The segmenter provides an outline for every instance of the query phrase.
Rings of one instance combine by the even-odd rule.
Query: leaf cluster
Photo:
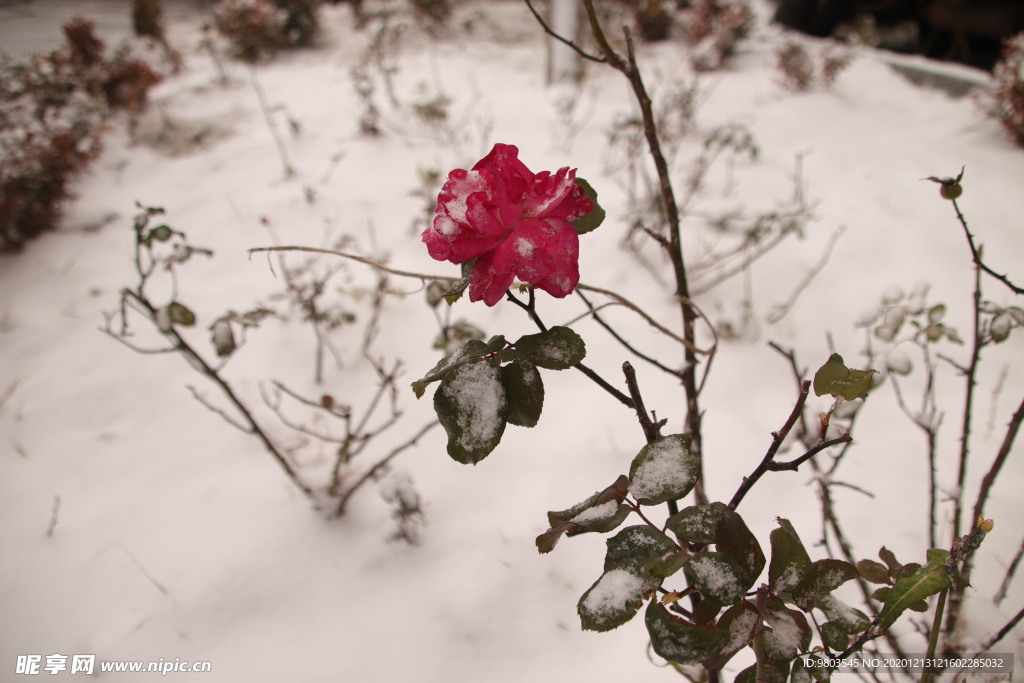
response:
[[[424,377],[411,384],[417,398],[422,397],[429,383],[440,382],[433,399],[435,412],[448,437],[447,451],[452,458],[464,464],[476,464],[492,452],[500,442],[507,424],[532,428],[538,423],[544,403],[544,385],[539,369],[562,370],[570,368],[582,361],[586,354],[585,344],[578,334],[566,327],[556,326],[536,334],[525,335],[511,343],[499,334],[484,342],[473,338],[440,360]]]

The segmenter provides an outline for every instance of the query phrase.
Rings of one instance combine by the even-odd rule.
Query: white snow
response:
[[[447,382],[437,389],[443,392],[462,417],[458,423],[464,427],[458,438],[458,443],[466,450],[477,450],[491,442],[504,426],[504,417],[507,407],[507,399],[503,385],[500,380],[498,367],[482,361],[463,364],[446,375]]]
[[[687,450],[678,439],[665,439],[654,442],[647,447],[647,456],[633,474],[630,483],[630,492],[636,499],[650,499],[669,491],[681,490],[694,481],[697,472]]]
[[[568,521],[580,524],[587,522],[604,520],[613,517],[618,510],[619,503],[613,499],[601,504],[587,508]]]
[[[285,54],[256,70],[296,172],[287,180],[245,65],[226,61],[230,84],[222,87],[210,56],[197,49],[205,16],[190,2],[166,2],[171,42],[185,54],[187,70],[157,87],[145,126],[183,144],[176,156],[128,139],[123,119],[111,123],[100,159],[75,184],[58,231],[0,258],[0,676],[12,680],[18,654],[96,653],[101,660],[200,660],[213,662],[212,676],[169,675],[167,680],[268,681],[679,681],[675,671],[650,665],[642,620],[602,635],[580,632],[575,606],[602,567],[605,535],[584,534],[539,557],[533,539],[548,528],[545,513],[608,485],[627,470],[644,439],[634,415],[576,371],[544,372],[545,410],[536,429],[509,428],[484,469],[452,463],[439,428],[392,461],[391,470],[409,472],[427,519],[419,548],[391,542],[391,509],[372,484],[352,499],[348,515],[336,520],[313,508],[251,436],[238,432],[193,399],[187,385],[225,409],[217,393],[179,357],[137,355],[96,330],[134,280],[132,220],[136,201],[167,208],[166,222],[216,253],[182,268],[176,299],[197,313],[197,326],[183,333],[212,356],[208,326],[229,310],[247,311],[285,290],[277,257],[247,256],[248,248],[278,244],[329,246],[344,238],[346,248],[401,269],[458,277],[459,267],[430,259],[420,239],[448,171],[470,167],[498,142],[515,144],[531,171],[573,167],[595,187],[609,218],[580,239],[580,281],[620,292],[674,332],[681,325],[668,270],[652,244],[636,255],[622,244],[654,173],[607,143],[636,112],[621,74],[589,64],[576,108],[558,107],[566,92],[544,89],[544,36],[521,3],[509,1],[461,9],[454,39],[433,42],[409,24],[383,55],[398,103],[391,103],[382,71],[370,65],[383,136],[362,137],[350,70],[364,59],[374,34],[356,32],[346,5],[324,7],[324,37],[319,48]],[[693,132],[669,148],[672,174],[682,192],[710,132],[725,124],[745,125],[759,148],[759,159],[724,154],[686,208],[684,236],[688,264],[699,264],[732,234],[708,226],[717,216],[774,211],[794,194],[795,158],[815,219],[740,276],[697,298],[712,324],[748,317],[757,323],[720,342],[701,397],[708,496],[726,502],[757,465],[798,398],[789,363],[766,343],[792,348],[808,376],[835,350],[850,367],[864,368],[865,331],[854,324],[860,311],[877,305],[890,285],[904,292],[930,282],[926,305],[947,304],[945,322],[969,340],[973,266],[953,208],[924,177],[965,173],[960,204],[991,268],[1020,283],[1024,235],[1020,223],[1024,154],[970,101],[912,85],[891,69],[886,56],[862,48],[832,89],[793,94],[780,87],[773,54],[784,33],[763,23],[726,69],[700,77]],[[925,442],[883,383],[858,412],[853,447],[830,480],[864,488],[833,487],[834,503],[859,558],[873,558],[884,544],[904,562],[924,560],[928,496]],[[308,396],[332,395],[338,404],[363,408],[379,380],[361,352],[378,282],[371,268],[347,262],[327,290],[357,316],[328,334],[342,364],[326,356],[323,385],[312,382],[316,337],[296,311],[250,330],[223,370],[229,382],[263,415],[260,387],[278,379]],[[434,419],[429,393],[417,402],[407,384],[437,364],[437,322],[418,281],[391,276],[370,355],[404,362],[398,399],[402,420],[355,459],[355,476]],[[985,511],[997,524],[976,557],[967,608],[968,642],[986,640],[1024,605],[1024,584],[1018,580],[998,607],[991,599],[1019,545],[1024,467],[1019,437]],[[685,406],[677,379],[637,359],[594,323],[575,295],[561,300],[537,292],[537,311],[548,326],[569,324],[587,341],[587,365],[622,389],[621,362],[632,361],[645,402],[670,432],[682,430]],[[1006,342],[984,349],[965,495],[969,508],[1023,391],[1024,334],[1015,328]],[[92,16],[110,50],[131,31],[126,2],[35,0],[0,5],[0,47],[20,57],[60,41],[60,23],[77,14]],[[820,505],[804,469],[766,474],[738,509],[766,552],[777,515],[791,520],[815,560],[822,557]],[[941,491],[955,493],[962,381],[951,364],[936,361],[943,414],[937,456]],[[655,99],[692,79],[685,45],[637,46],[642,71]],[[622,305],[599,311],[638,349],[679,368],[683,351]],[[450,316],[512,340],[537,329],[518,307],[473,305],[464,296]],[[330,469],[335,448],[296,436],[265,416],[311,478]],[[424,88],[450,97],[448,124],[427,126],[411,110]],[[911,408],[920,404],[923,364],[914,354],[914,371],[899,382]],[[999,306],[1021,305],[1009,291],[988,279],[983,296]],[[847,226],[821,272],[804,288],[838,226]],[[748,649],[731,660],[722,676],[728,681],[754,660]],[[965,366],[967,349],[942,342],[935,350]],[[909,652],[926,649],[911,626],[900,625]],[[765,315],[800,290],[787,315],[772,322]],[[811,397],[806,404],[813,423],[832,401]],[[1023,657],[1020,626],[1000,646]],[[134,341],[155,341],[145,320],[136,319]],[[939,544],[950,538],[949,508],[942,503]],[[218,132],[199,140],[175,138],[198,127]],[[842,599],[859,607],[860,595],[843,586]],[[424,188],[420,171],[434,171],[439,181]],[[103,681],[138,681],[141,677],[109,673]],[[665,505],[645,511],[659,525]]]
[[[599,619],[603,616],[624,611],[628,607],[638,602],[646,591],[644,579],[633,573],[623,569],[613,569],[604,573],[588,594],[582,605],[583,609],[592,616]]]

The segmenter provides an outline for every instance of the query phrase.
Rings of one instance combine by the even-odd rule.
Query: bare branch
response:
[[[590,61],[598,63],[606,63],[606,59],[587,52],[570,40],[554,31],[536,9],[530,0],[525,0],[527,6],[544,31],[550,36],[569,47],[581,57]]]

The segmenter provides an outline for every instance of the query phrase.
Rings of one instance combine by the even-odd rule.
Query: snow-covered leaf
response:
[[[784,603],[777,598],[768,598],[766,602],[766,620],[768,627],[765,632],[765,646],[770,657],[783,660],[791,659],[801,652],[806,651],[809,646],[812,634],[806,618],[802,612],[786,607]]]
[[[654,505],[681,498],[691,491],[698,478],[700,470],[700,460],[691,452],[689,435],[677,434],[659,438],[646,445],[635,457],[630,468],[630,492],[641,505]]]
[[[769,568],[769,587],[776,593],[792,590],[805,581],[810,574],[812,564],[809,556],[792,524],[787,519],[777,518],[779,527],[770,533],[771,558]]]
[[[697,589],[704,597],[723,605],[731,605],[737,603],[743,596],[746,590],[748,581],[745,572],[727,555],[717,552],[705,552],[693,558],[685,567],[685,572]]]
[[[694,664],[711,658],[719,654],[728,641],[728,635],[724,630],[690,623],[673,615],[657,601],[651,600],[645,613],[645,622],[651,641],[651,646],[658,655],[666,660],[680,664]]]
[[[630,508],[622,503],[625,496],[628,480],[623,474],[610,486],[601,491],[595,493],[582,502],[564,511],[552,511],[548,513],[549,530],[537,537],[536,542],[539,552],[546,553],[551,551],[562,534],[572,536],[586,532],[608,532],[618,527],[629,514]]]
[[[586,354],[584,341],[576,332],[566,327],[556,326],[550,328],[544,332],[524,336],[517,340],[514,345],[516,349],[523,357],[542,369],[561,370],[570,368],[583,360]]]
[[[486,362],[472,362],[459,365],[445,374],[434,396],[434,408],[440,422],[448,435],[448,454],[457,461],[466,464],[475,464],[491,453],[500,441],[506,425],[508,405],[505,389],[500,377],[499,368]]]
[[[655,589],[646,578],[625,569],[612,569],[606,572],[583,594],[577,606],[583,630],[606,631],[616,628],[632,619],[642,605],[644,597]]]
[[[794,602],[802,609],[807,611],[818,605],[820,601],[845,582],[857,577],[858,573],[856,568],[853,564],[840,560],[830,558],[816,561],[811,565],[808,575],[802,583],[792,591]]]
[[[463,364],[468,363],[488,354],[490,350],[482,340],[471,339],[456,351],[444,357],[422,378],[412,383],[413,390],[417,398],[421,398],[429,383],[442,379],[448,371]]]
[[[667,522],[667,528],[681,538],[694,543],[713,543],[717,536],[722,517],[729,508],[722,502],[713,502],[709,504],[694,506],[689,506],[670,516]]]

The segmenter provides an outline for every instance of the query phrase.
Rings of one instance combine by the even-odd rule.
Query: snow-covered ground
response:
[[[445,41],[432,40],[410,26],[386,54],[394,102],[378,63],[367,61],[383,136],[363,137],[351,70],[365,58],[373,32],[357,33],[345,6],[324,8],[322,46],[285,54],[255,70],[228,60],[229,85],[220,85],[212,59],[198,48],[204,17],[189,3],[169,3],[170,39],[186,56],[187,71],[158,85],[134,146],[121,120],[106,133],[104,155],[77,184],[59,229],[0,262],[0,679],[13,680],[18,655],[95,654],[99,660],[210,661],[212,673],[169,677],[233,681],[554,681],[671,680],[675,672],[648,663],[646,634],[640,619],[605,635],[581,632],[575,603],[601,572],[603,536],[564,539],[550,556],[537,554],[533,537],[547,529],[546,511],[568,508],[625,473],[643,438],[634,416],[576,372],[547,372],[544,414],[536,429],[510,428],[498,450],[474,468],[450,460],[440,428],[394,461],[391,477],[406,476],[425,503],[426,523],[418,547],[392,541],[391,510],[374,485],[355,497],[347,515],[335,520],[314,509],[258,443],[194,400],[187,386],[221,406],[221,397],[179,357],[135,354],[100,331],[122,288],[131,285],[134,202],[167,209],[166,222],[216,254],[183,267],[177,296],[198,314],[193,342],[207,350],[207,327],[223,313],[267,305],[286,312],[279,262],[246,250],[277,243],[328,247],[347,237],[346,248],[401,269],[453,276],[458,268],[431,261],[419,238],[427,199],[440,185],[421,182],[423,172],[467,168],[498,142],[514,144],[532,171],[572,166],[598,190],[609,219],[581,240],[581,281],[621,292],[675,330],[677,311],[666,287],[620,245],[631,220],[629,167],[607,141],[615,122],[635,113],[624,79],[612,70],[589,67],[582,87],[545,87],[545,40],[522,3],[510,2],[464,7]],[[952,207],[925,178],[966,170],[961,205],[993,268],[1022,280],[1024,154],[968,99],[912,85],[879,54],[861,48],[833,88],[794,93],[782,87],[774,62],[782,32],[763,21],[727,68],[701,76],[695,126],[673,156],[673,172],[682,187],[710,131],[729,123],[746,127],[759,156],[725,155],[713,167],[685,222],[692,265],[726,241],[701,219],[735,210],[749,217],[784,205],[793,195],[797,169],[815,218],[748,271],[697,299],[711,321],[735,332],[721,341],[703,396],[707,486],[711,499],[727,500],[760,459],[795,401],[794,378],[769,341],[791,349],[811,372],[834,350],[862,368],[865,333],[854,324],[892,292],[929,284],[928,302],[948,305],[946,321],[968,339],[973,267]],[[856,445],[838,476],[872,494],[836,487],[836,504],[859,557],[873,557],[884,544],[906,562],[924,560],[927,484],[923,434],[900,413],[887,382],[868,399],[854,430]],[[358,409],[373,395],[374,377],[361,351],[375,275],[369,267],[349,262],[331,281],[332,297],[358,316],[331,333],[342,363],[327,359],[323,384],[313,383],[315,337],[296,312],[253,331],[223,373],[271,425],[259,391],[276,379],[307,396],[329,395]],[[435,418],[428,397],[418,402],[406,386],[438,361],[431,344],[438,328],[417,281],[392,277],[372,355],[404,362],[399,395],[403,418],[360,458],[380,457]],[[999,607],[991,601],[1021,541],[1021,449],[1018,443],[985,510],[996,526],[979,553],[966,617],[968,645],[984,641],[1024,603],[1019,580]],[[1024,336],[1017,330],[1006,343],[985,349],[966,498],[970,506],[1024,388]],[[119,2],[37,0],[0,5],[0,48],[18,56],[57,43],[60,23],[77,14],[91,17],[109,45],[130,33],[127,7]],[[809,547],[821,536],[820,510],[808,472],[768,474],[739,509],[765,548],[776,516],[790,518]],[[947,495],[953,487],[964,381],[940,360],[940,484]],[[656,98],[691,82],[686,47],[679,41],[641,49],[641,65]],[[457,302],[452,315],[511,339],[534,330],[519,308]],[[672,379],[634,358],[647,406],[681,430],[682,396]],[[626,351],[586,317],[572,325],[587,340],[588,364],[618,386]],[[622,308],[606,312],[643,350],[678,364],[680,350]],[[540,296],[539,309],[547,324],[566,324],[585,311],[578,299]],[[779,321],[773,315],[816,267],[839,229],[828,263]],[[309,473],[330,464],[331,447],[309,444],[295,455]],[[288,178],[256,90],[265,94],[295,174]],[[447,97],[447,121],[431,124],[415,112]],[[991,279],[985,296],[1001,306],[1021,303]],[[912,406],[919,401],[920,368],[902,384]],[[995,649],[1024,655],[1019,628]],[[938,350],[963,364],[966,348],[945,344]],[[949,543],[949,510],[942,508],[939,539]],[[297,446],[293,433],[275,426],[284,446]],[[144,320],[134,320],[140,343],[150,340]],[[143,675],[103,674],[104,680],[141,680]],[[829,404],[814,398],[812,415]]]

